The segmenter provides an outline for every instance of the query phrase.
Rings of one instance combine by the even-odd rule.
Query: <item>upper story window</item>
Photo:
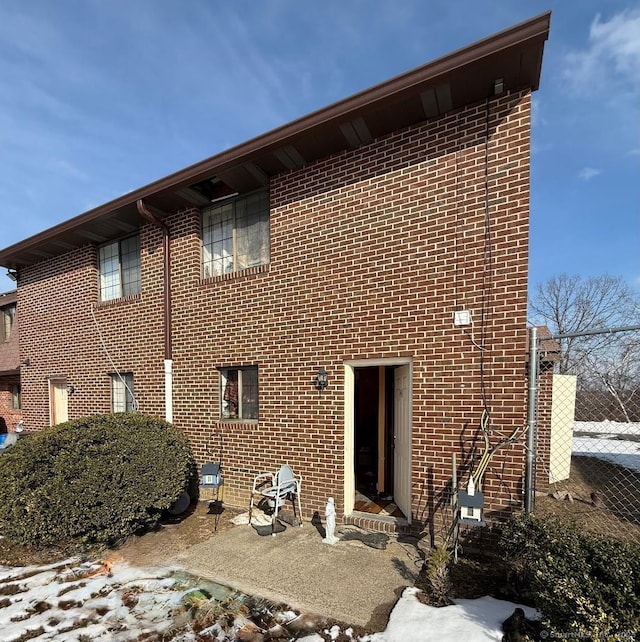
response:
[[[99,251],[100,299],[106,301],[138,293],[140,292],[140,245],[139,236],[137,235],[100,246]]]
[[[11,335],[11,334],[15,317],[16,304],[12,304],[2,308],[0,311],[0,321],[1,323],[0,334],[2,341],[8,341]]]
[[[203,211],[202,216],[202,273],[204,278],[237,272],[251,267],[268,264],[270,257],[269,218],[269,197],[268,192],[261,191],[221,203]]]

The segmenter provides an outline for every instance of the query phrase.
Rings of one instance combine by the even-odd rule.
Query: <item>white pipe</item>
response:
[[[164,362],[165,390],[165,417],[166,421],[172,423],[173,421],[173,403],[172,399],[173,377],[173,360],[169,359],[165,359]]]

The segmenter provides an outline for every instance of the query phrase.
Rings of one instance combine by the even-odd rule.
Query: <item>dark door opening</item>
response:
[[[354,437],[355,455],[354,466],[355,470],[356,492],[354,507],[356,511],[403,517],[394,500],[394,366],[355,367]]]

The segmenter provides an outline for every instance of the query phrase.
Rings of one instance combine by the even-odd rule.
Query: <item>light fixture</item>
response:
[[[66,388],[69,395],[73,394],[75,392],[75,388],[73,385],[69,384]]]
[[[494,81],[494,95],[498,95],[503,93],[504,91],[504,80],[503,78],[499,78]]]
[[[328,376],[327,372],[323,367],[319,367],[317,371],[315,379],[314,384],[319,394],[325,389],[327,388],[328,384]]]
[[[17,271],[13,269],[9,269],[8,268],[7,273],[8,278],[15,282],[17,281]]]

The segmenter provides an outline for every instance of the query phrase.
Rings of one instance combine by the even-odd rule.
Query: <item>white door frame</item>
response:
[[[355,505],[355,472],[354,468],[355,450],[355,369],[365,367],[409,365],[410,381],[413,382],[413,361],[411,357],[385,358],[354,360],[344,361],[344,419],[345,423],[344,444],[344,512],[347,516],[353,513]],[[411,384],[408,397],[410,426],[412,424],[412,386]],[[411,441],[410,439],[408,457],[411,462]],[[411,523],[411,515],[409,514],[406,519]],[[411,465],[407,474],[411,475]],[[409,488],[411,488],[411,480],[409,480]]]

